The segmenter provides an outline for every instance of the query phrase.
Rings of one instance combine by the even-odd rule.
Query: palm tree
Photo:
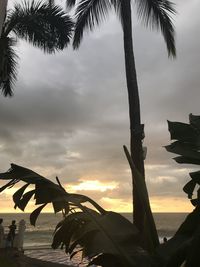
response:
[[[5,17],[6,13],[7,4],[7,0],[3,0],[1,1],[0,2],[0,36],[1,34],[1,33]]]
[[[51,6],[47,3],[37,2],[32,1],[31,3],[25,2],[22,4],[16,4],[12,10],[8,11],[5,17],[0,38],[0,89],[4,96],[13,96],[13,85],[16,80],[16,76],[17,60],[18,58],[14,50],[14,47],[19,37],[20,38],[33,44],[33,46],[37,47],[48,53],[53,53],[58,50],[63,50],[69,43],[73,26],[73,23],[68,15],[67,16],[59,6]]]
[[[132,35],[131,0],[82,0],[78,1],[74,0],[67,0],[67,4],[69,8],[76,6],[75,16],[76,18],[75,32],[74,37],[73,46],[76,50],[78,48],[82,40],[84,31],[88,29],[91,30],[97,25],[99,25],[102,20],[106,18],[109,11],[113,6],[122,24],[123,33],[125,60],[126,79],[128,92],[130,127],[130,149],[133,162],[139,172],[145,177],[142,141],[144,137],[144,126],[141,122],[139,94],[133,48]],[[175,57],[176,53],[173,24],[170,17],[176,13],[172,3],[167,0],[135,0],[139,17],[142,19],[146,26],[150,26],[151,28],[160,29],[164,37],[167,47],[169,57]],[[133,204],[134,208],[133,215],[134,223],[140,231],[142,237],[144,231],[145,214],[143,200],[139,194],[140,188],[137,188],[134,178],[133,172],[132,171],[133,191]],[[155,241],[155,245],[159,242],[156,236]],[[151,228],[155,228],[154,222]]]

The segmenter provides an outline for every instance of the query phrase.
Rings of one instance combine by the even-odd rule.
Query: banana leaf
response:
[[[71,255],[77,251],[75,250],[82,248],[84,257],[90,258],[92,264],[96,262],[102,266],[110,267],[114,262],[116,267],[150,266],[151,259],[147,253],[138,246],[137,241],[137,237],[138,231],[132,223],[119,214],[112,212],[106,212],[103,216],[86,207],[82,207],[83,212],[78,212],[67,216],[58,226],[54,235],[52,246],[54,248],[58,248],[59,246],[64,244],[66,252]]]
[[[196,159],[183,156],[179,156],[174,158],[173,158],[177,163],[182,164],[191,164],[200,165],[200,159]]]
[[[188,215],[185,220],[181,225],[174,236],[167,242],[161,245],[157,250],[157,257],[161,257],[159,258],[163,260],[160,266],[171,267],[180,267],[183,262],[187,262],[185,266],[190,267],[195,267],[199,266],[200,233],[200,208],[196,207],[193,212]]]
[[[26,183],[22,187],[15,192],[13,196],[13,199],[15,206],[13,207],[21,209],[23,212],[27,205],[33,197],[36,205],[42,205],[46,206],[47,203],[52,203],[53,208],[55,213],[61,211],[65,214],[68,214],[70,210],[70,206],[78,206],[82,203],[89,202],[102,214],[106,211],[101,207],[94,201],[88,197],[83,195],[77,194],[68,194],[65,190],[60,184],[56,184],[46,178],[27,168],[22,167],[15,164],[11,164],[11,168],[5,173],[0,173],[0,179],[5,180],[10,180],[8,183],[0,188],[0,193],[6,189],[14,185],[21,181]],[[35,217],[33,216],[34,219],[31,219],[31,222],[35,222],[39,214]],[[32,186],[30,191],[26,192],[30,185]],[[38,208],[38,212],[43,209]],[[32,188],[34,185],[34,189]]]
[[[168,152],[174,153],[180,155],[173,159],[178,163],[194,164],[199,165],[200,163],[200,116],[195,116],[191,114],[189,116],[189,124],[177,122],[172,122],[168,121],[168,127],[171,135],[171,139],[175,139],[176,141],[165,147]],[[199,197],[192,199],[195,190],[200,184],[200,171],[196,171],[189,174],[192,179],[184,185],[183,190],[188,196],[191,201],[192,205],[196,206],[200,204]]]
[[[200,116],[191,114],[189,114],[189,120],[191,125],[193,125],[193,127],[194,127],[198,130],[200,131]]]
[[[192,125],[184,123],[178,122],[174,122],[168,121],[168,129],[170,133],[171,137],[171,140],[178,140],[192,142],[197,142],[198,140],[199,133],[198,132]]]
[[[166,150],[169,152],[181,155],[182,156],[189,158],[192,160],[200,160],[200,152],[197,151],[199,150],[198,147],[195,151],[194,147],[195,148],[193,144],[188,144],[182,143],[178,141],[177,141],[167,146],[165,146]]]
[[[37,207],[30,215],[30,223],[35,226],[39,214],[48,203],[52,203],[55,212],[62,210],[66,218],[58,224],[55,230],[52,246],[54,248],[61,246],[65,246],[65,250],[72,258],[80,248],[83,252],[83,256],[88,258],[92,261],[102,262],[102,266],[109,267],[113,266],[118,267],[134,267],[139,266],[143,267],[151,266],[151,257],[138,244],[138,231],[132,223],[119,214],[106,211],[94,201],[86,196],[77,194],[70,194],[64,190],[60,183],[56,184],[31,170],[14,164],[12,164],[11,169],[7,172],[0,174],[0,179],[7,180],[11,180],[8,184],[2,187],[4,190],[14,185],[20,181],[26,182],[23,186],[14,193],[13,198],[16,207],[24,210],[33,196]],[[96,209],[90,209],[82,205],[88,202]],[[72,211],[74,207],[79,208],[80,212]],[[27,189],[31,186],[31,190]]]

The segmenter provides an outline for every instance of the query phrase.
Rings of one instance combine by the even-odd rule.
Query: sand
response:
[[[15,249],[1,249],[0,252],[0,257],[4,258],[13,263],[17,266],[15,267],[71,267],[73,266],[62,264],[54,263],[37,259],[31,258],[26,256],[21,252],[20,252]],[[0,265],[0,267],[3,267],[5,266],[1,266],[1,262]]]

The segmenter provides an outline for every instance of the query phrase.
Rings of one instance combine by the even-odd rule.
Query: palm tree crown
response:
[[[135,0],[137,7],[137,12],[140,19],[144,22],[146,26],[150,26],[150,28],[155,29],[160,29],[164,37],[167,47],[169,56],[175,56],[176,52],[174,36],[174,29],[173,24],[171,19],[171,15],[174,15],[176,12],[174,8],[173,3],[167,0]],[[109,10],[113,7],[118,15],[123,25],[124,20],[126,19],[123,15],[123,0],[79,0],[78,3],[75,14],[77,20],[76,21],[74,40],[73,44],[74,48],[78,48],[82,39],[84,30],[88,29],[91,30],[93,29],[95,25],[99,25],[102,20],[106,18]],[[67,6],[70,8],[76,4],[77,0],[67,0]]]
[[[18,38],[25,40],[33,44],[33,46],[37,47],[48,53],[53,53],[59,50],[63,50],[68,45],[70,41],[73,24],[69,16],[65,14],[61,8],[55,5],[51,6],[45,3],[32,1],[31,3],[25,2],[22,4],[15,4],[13,9],[7,12],[0,38],[0,88],[4,96],[13,96],[13,85],[16,80],[17,56],[14,50],[14,47]]]

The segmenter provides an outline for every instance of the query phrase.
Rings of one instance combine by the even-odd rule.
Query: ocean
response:
[[[67,264],[75,266],[85,266],[85,263],[80,264],[80,257],[78,256],[71,261],[67,255],[63,251],[59,249],[55,250],[50,249],[52,238],[53,232],[57,223],[62,219],[62,215],[60,214],[44,213],[40,215],[37,222],[36,227],[31,226],[29,222],[29,214],[25,213],[10,214],[6,213],[0,213],[0,218],[3,218],[4,222],[3,223],[5,231],[11,223],[12,220],[16,220],[17,224],[23,218],[26,222],[26,228],[24,242],[24,247],[26,255],[34,258]],[[187,215],[187,213],[154,213],[154,216],[159,237],[161,242],[164,237],[170,238],[176,231]],[[123,216],[130,220],[132,219],[132,213],[122,213]]]

